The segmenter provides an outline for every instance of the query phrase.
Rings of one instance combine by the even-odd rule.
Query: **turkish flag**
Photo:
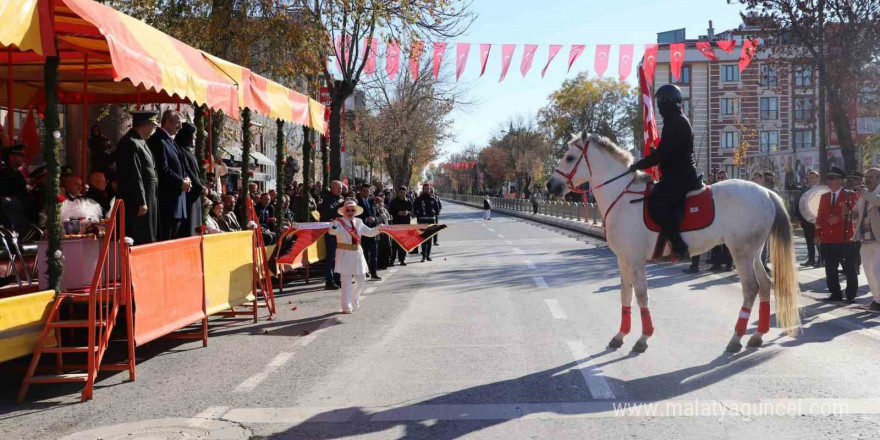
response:
[[[711,47],[711,43],[706,41],[700,41],[695,43],[697,48],[705,57],[711,61],[717,61],[717,57],[715,53],[713,48]]]
[[[387,51],[385,67],[390,81],[393,81],[399,69],[400,61],[400,49],[396,41],[392,41],[387,47]]]
[[[364,52],[367,53],[367,57],[366,61],[364,65],[363,72],[365,75],[369,75],[373,74],[376,70],[376,65],[377,53],[379,45],[378,38],[374,38],[370,40],[364,39]]]
[[[644,133],[643,146],[643,158],[651,153],[651,148],[658,145],[660,139],[653,110],[653,106],[651,94],[644,68],[641,64],[638,69],[640,92],[642,96],[643,118],[643,129]],[[656,180],[660,177],[657,167],[653,167],[645,171],[649,174]]]
[[[524,78],[530,69],[532,65],[534,56],[537,49],[539,45],[531,44],[526,44],[524,47],[524,51],[521,63],[521,73]]]
[[[547,61],[541,73],[542,78],[543,78],[550,64],[557,54],[562,47],[562,45],[549,45],[548,57]]]
[[[413,81],[417,80],[419,72],[420,64],[420,58],[424,48],[424,43],[420,41],[415,41],[412,45],[410,53],[409,66],[409,70]]]
[[[23,125],[20,130],[19,137],[20,142],[25,145],[23,155],[28,163],[32,163],[41,153],[41,141],[36,120],[36,111],[30,106],[28,109],[26,118]]]
[[[606,44],[601,44],[596,46],[595,54],[594,67],[597,74],[601,79],[607,69],[609,60],[610,52],[610,45]]]
[[[620,81],[625,81],[631,73],[633,57],[634,45],[630,44],[624,44],[619,46],[619,58],[618,62],[619,68],[619,75]]]
[[[731,53],[734,51],[736,44],[736,40],[717,40],[716,43],[721,50],[727,53]]]
[[[293,264],[298,256],[309,246],[314,243],[330,229],[332,224],[328,222],[320,223],[298,223],[287,229],[283,232],[277,248],[280,255],[281,249],[286,247],[287,240],[293,240],[293,244],[290,250],[277,257],[276,262],[279,264]]]
[[[432,71],[434,80],[438,79],[439,72],[446,47],[446,42],[435,42],[433,46],[432,63]]]
[[[502,44],[502,70],[499,82],[503,81],[505,78],[509,68],[516,46],[515,44]]]
[[[669,52],[671,71],[672,77],[676,82],[680,80],[681,72],[681,68],[684,60],[685,50],[685,43],[672,43],[669,47]]]
[[[744,40],[742,49],[739,61],[739,70],[740,72],[744,71],[751,62],[755,55],[757,46],[757,40],[749,38]]]
[[[654,83],[655,73],[659,44],[649,44],[645,46],[644,61],[644,77],[649,85]]]
[[[464,70],[466,65],[470,47],[470,43],[457,43],[456,54],[456,81],[458,81]]]
[[[486,67],[491,48],[491,44],[480,44],[480,49],[481,67],[480,76],[482,76],[485,72]]]
[[[584,51],[586,46],[584,45],[572,45],[570,50],[568,64],[568,71],[569,73],[573,64],[577,59]]]
[[[386,225],[382,227],[382,232],[388,235],[398,244],[408,252],[413,250],[422,243],[426,241],[447,227],[446,225],[428,224],[407,225]]]

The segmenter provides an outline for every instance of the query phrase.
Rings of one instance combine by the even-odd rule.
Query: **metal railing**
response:
[[[601,226],[601,215],[595,203],[584,204],[579,202],[573,202],[550,200],[539,200],[535,201],[523,199],[517,199],[490,197],[490,203],[493,209],[513,211],[538,216],[547,216],[582,222],[593,225]],[[460,194],[440,193],[440,197],[469,204],[482,209],[484,197],[480,196]]]

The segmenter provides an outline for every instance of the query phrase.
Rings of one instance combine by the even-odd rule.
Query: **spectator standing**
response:
[[[392,254],[392,245],[390,237],[386,234],[381,234],[373,238],[378,242],[377,267],[378,270],[386,270],[389,264],[393,263]],[[386,206],[385,201],[385,192],[378,192],[374,199],[374,214],[379,225],[388,225],[391,221],[391,215]]]
[[[389,211],[391,212],[393,224],[411,224],[413,212],[413,203],[407,197],[407,187],[402,186],[397,189],[397,196],[390,204]],[[401,266],[406,266],[406,250],[395,242],[392,245],[391,267],[393,265],[396,258]]]
[[[483,208],[484,212],[483,217],[484,220],[491,220],[491,203],[488,195],[487,194],[484,198],[483,203]]]
[[[179,231],[179,237],[197,236],[197,229],[202,225],[203,211],[202,195],[208,196],[211,185],[201,179],[201,168],[194,151],[196,127],[188,122],[184,122],[174,140],[182,159],[186,177],[190,179],[191,189],[187,191],[185,196],[187,211],[187,217]]]
[[[435,193],[434,187],[430,187],[430,194],[435,200],[437,204],[437,213],[434,219],[434,224],[439,224],[439,216],[442,209],[442,203],[439,197]],[[440,233],[436,233],[433,237],[433,246],[439,246],[438,239]]]
[[[158,113],[151,111],[136,111],[132,113],[132,127],[120,140],[117,146],[118,194],[125,204],[126,234],[133,239],[136,245],[156,242],[159,225],[158,176],[153,155],[146,143],[158,125]]]
[[[371,195],[371,185],[367,183],[362,183],[356,200],[358,205],[362,208],[362,212],[357,216],[368,228],[376,227],[378,223],[375,218],[374,204]],[[374,237],[363,237],[362,243],[362,248],[369,272],[369,276],[373,282],[382,280],[377,273],[378,261],[378,243]]]
[[[866,309],[873,312],[880,312],[880,244],[878,240],[880,236],[880,168],[871,168],[863,175],[866,186],[856,187],[862,195],[856,204],[855,217],[856,232],[854,237],[861,242],[861,259],[873,299]]]
[[[339,207],[337,212],[340,217],[333,218],[333,225],[327,234],[337,238],[337,248],[335,252],[334,264],[335,272],[340,273],[341,299],[342,312],[348,315],[359,308],[359,297],[366,281],[367,264],[359,248],[363,238],[368,237],[374,237],[381,232],[380,227],[369,228],[356,216],[362,214],[362,208],[353,200],[349,200]]]
[[[149,139],[148,144],[155,160],[156,169],[159,177],[159,240],[164,241],[180,237],[180,231],[188,217],[187,201],[186,196],[192,187],[192,181],[187,177],[184,165],[185,161],[173,139],[181,127],[181,115],[174,110],[167,110],[162,114],[161,125]]]
[[[800,209],[800,201],[805,193],[818,184],[819,180],[819,173],[813,170],[809,170],[807,174],[807,183],[799,188],[799,192],[797,200],[795,204],[794,211],[795,216],[799,219],[801,227],[803,231],[807,247],[808,259],[804,262],[800,264],[804,267],[819,267],[819,262],[815,257],[816,246],[814,238],[816,228],[814,224],[804,219],[803,215]]]
[[[439,204],[436,198],[431,193],[431,188],[428,184],[424,184],[421,192],[414,202],[414,212],[417,218],[417,224],[435,224],[437,215],[439,214]],[[427,239],[421,245],[422,262],[431,261],[432,239]]]
[[[855,198],[851,191],[843,189],[845,172],[836,167],[832,167],[826,175],[826,179],[831,192],[822,195],[816,222],[817,234],[820,238],[822,253],[825,260],[825,269],[826,281],[830,294],[826,301],[839,301],[843,300],[838,274],[838,266],[842,264],[847,281],[846,290],[846,303],[853,303],[858,287],[858,282],[855,265],[855,247],[853,243],[854,232],[851,216]]]
[[[321,222],[330,222],[342,215],[338,211],[345,201],[341,196],[342,190],[342,182],[337,180],[330,183],[330,191],[323,195],[321,199],[321,203],[318,208]],[[335,273],[335,263],[337,243],[337,237],[332,234],[325,234],[326,257],[325,266],[325,290],[336,290],[340,289],[340,277],[338,273]]]
[[[91,132],[88,142],[92,170],[107,173],[115,169],[113,154],[110,148],[110,140],[101,133],[98,125],[92,125]]]
[[[19,231],[24,231],[28,222],[28,195],[26,182],[21,170],[24,164],[24,145],[18,144],[2,149],[3,163],[0,167],[0,224]]]

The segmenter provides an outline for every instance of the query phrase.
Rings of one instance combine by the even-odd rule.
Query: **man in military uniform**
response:
[[[682,91],[676,86],[668,83],[657,90],[654,97],[663,120],[663,126],[660,143],[657,149],[647,156],[630,166],[630,171],[642,170],[658,165],[663,179],[655,185],[648,201],[650,215],[661,227],[664,234],[669,240],[675,257],[682,261],[690,259],[687,246],[679,233],[679,225],[683,217],[684,200],[687,192],[699,187],[695,165],[692,126],[682,111]]]
[[[853,304],[858,288],[858,281],[855,263],[857,250],[854,240],[853,209],[857,200],[854,193],[843,188],[846,175],[844,171],[836,167],[832,167],[826,175],[826,179],[830,192],[821,196],[816,222],[816,235],[820,238],[822,253],[825,260],[826,283],[830,293],[827,301],[844,301],[838,276],[838,266],[842,265],[847,280],[845,301]]]
[[[125,203],[126,235],[134,240],[135,245],[151,243],[157,241],[159,217],[157,192],[158,186],[158,177],[153,156],[146,142],[158,126],[158,113],[153,111],[133,111],[132,116],[132,127],[120,140],[117,145],[118,195]]]

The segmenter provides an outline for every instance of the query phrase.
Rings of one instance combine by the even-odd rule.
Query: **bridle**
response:
[[[587,152],[591,142],[588,139],[583,146],[577,148],[582,152],[569,173],[562,172],[558,167],[554,169],[554,173],[564,177],[570,191],[581,194],[585,208],[588,204],[588,194],[605,186],[628,174],[629,171],[608,180],[594,187],[591,185],[589,189],[583,189],[573,184],[573,178],[577,172],[578,168],[582,161],[587,165],[588,171],[591,177],[593,175],[591,166]],[[638,194],[646,197],[648,192],[647,188],[643,191],[634,191],[630,190],[631,185],[635,182],[637,176],[633,176],[622,192],[618,195],[607,209],[603,215],[603,225],[605,225],[607,217],[611,210],[625,194]]]

